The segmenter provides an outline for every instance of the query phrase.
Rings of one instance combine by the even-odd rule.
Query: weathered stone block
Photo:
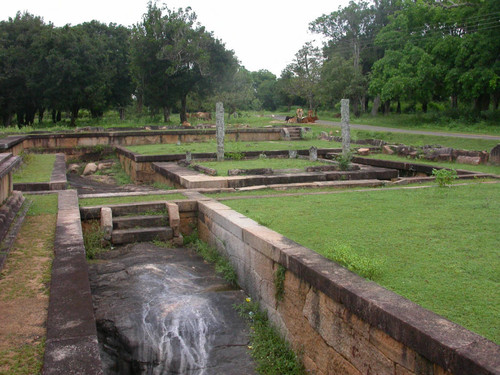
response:
[[[111,240],[113,227],[112,212],[111,208],[107,207],[102,207],[101,209],[101,213],[100,226],[103,233],[103,236],[104,240],[109,241]]]
[[[457,163],[473,165],[479,165],[481,162],[481,157],[477,156],[478,157],[468,156],[463,156],[461,155],[457,157],[456,160]]]
[[[415,352],[392,338],[382,331],[376,328],[372,327],[370,331],[370,342],[387,357],[396,363],[402,366],[408,370],[414,371],[415,367]]]

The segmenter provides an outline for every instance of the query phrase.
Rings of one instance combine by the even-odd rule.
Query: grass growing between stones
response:
[[[246,169],[269,168],[276,170],[277,169],[300,169],[304,169],[309,166],[328,165],[328,164],[318,161],[311,161],[304,159],[276,158],[261,158],[257,159],[237,160],[226,160],[222,162],[213,161],[207,162],[194,162],[195,164],[199,164],[216,170],[218,176],[227,176],[230,169]]]
[[[206,261],[214,264],[216,273],[220,275],[225,280],[234,287],[238,287],[237,275],[234,269],[227,258],[221,255],[216,248],[198,239],[197,232],[193,231],[192,235],[184,237],[184,244],[191,248],[201,255]]]
[[[46,330],[45,325],[48,306],[48,288],[49,288],[57,208],[57,195],[34,196],[25,195],[33,201],[10,254],[8,255],[4,268],[0,274],[0,374],[5,375],[37,374],[42,370]]]
[[[246,302],[235,307],[241,316],[246,319],[250,327],[251,355],[257,364],[256,369],[259,374],[268,375],[279,375],[283,374],[296,375],[306,374],[300,361],[287,342],[269,320],[267,314],[260,307],[258,303],[252,302],[248,297]]]
[[[500,188],[498,184],[473,184],[446,188],[408,189],[395,190],[385,189],[352,193],[283,197],[227,201],[227,205],[252,218],[266,222],[270,228],[328,257],[342,245],[351,256],[348,261],[356,267],[366,268],[356,258],[376,262],[372,278],[379,284],[495,342],[500,343],[500,328],[498,321],[500,314],[500,228]]]
[[[56,156],[53,154],[24,154],[23,159],[23,164],[20,169],[13,174],[13,183],[18,183],[50,182]]]
[[[308,149],[313,146],[320,148],[341,148],[341,143],[327,141],[314,139],[306,139],[308,140],[292,141],[243,142],[225,142],[225,152],[230,152],[235,153],[249,151],[259,151],[290,150]],[[217,149],[217,145],[215,140],[208,142],[173,144],[161,144],[145,145],[127,146],[128,150],[144,155],[184,154],[188,151],[195,153],[216,153]]]
[[[395,155],[379,154],[373,154],[366,157],[373,159],[377,159],[393,161],[397,161],[418,164],[424,164],[439,167],[454,169],[460,169],[479,172],[500,175],[500,166],[490,165],[483,165],[485,164],[476,165],[462,164],[454,162],[436,162],[423,159],[412,159]]]
[[[138,202],[159,201],[166,200],[164,201],[179,200],[187,199],[184,195],[175,193],[171,194],[148,195],[128,196],[117,197],[99,198],[87,198],[79,199],[79,206],[82,207],[103,205],[118,204],[134,203]]]

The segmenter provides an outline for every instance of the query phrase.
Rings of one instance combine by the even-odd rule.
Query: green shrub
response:
[[[86,258],[89,260],[95,259],[98,254],[103,252],[107,250],[107,246],[103,245],[103,238],[104,234],[100,227],[99,220],[93,220],[87,225],[83,227],[83,237],[85,250],[86,254]]]
[[[442,169],[436,170],[438,169],[433,169],[432,171],[432,175],[435,176],[435,179],[439,186],[439,187],[443,187],[450,186],[453,182],[453,181],[458,178],[456,170],[452,169]]]
[[[341,154],[336,157],[336,161],[339,163],[339,167],[342,171],[346,171],[349,170],[351,163],[352,158],[352,154],[353,153],[349,152],[345,154],[347,155]]]
[[[247,302],[234,306],[240,315],[247,320],[250,326],[250,342],[249,349],[251,349],[251,355],[257,365],[256,370],[259,374],[270,375],[282,375],[280,374],[299,375],[306,373],[297,355],[295,354],[286,340],[270,322],[266,313],[262,311],[258,303],[253,302],[247,297]]]

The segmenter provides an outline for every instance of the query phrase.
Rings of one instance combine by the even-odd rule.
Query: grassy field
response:
[[[23,166],[13,174],[13,182],[17,183],[50,182],[52,172],[55,160],[55,154],[25,154]]]
[[[227,176],[230,169],[255,169],[260,168],[283,169],[300,169],[305,170],[305,167],[323,165],[328,165],[327,163],[318,161],[311,161],[303,159],[277,158],[260,158],[258,159],[236,160],[226,160],[222,162],[212,161],[214,162],[195,162],[196,164],[215,169],[218,176]]]
[[[119,204],[141,202],[155,201],[168,200],[176,200],[187,199],[184,195],[176,193],[171,194],[150,195],[136,196],[113,197],[107,198],[89,198],[79,199],[79,206],[84,207],[101,205],[112,204]]]
[[[225,152],[231,152],[235,153],[247,151],[263,151],[286,150],[291,150],[308,149],[313,146],[320,148],[341,148],[341,143],[310,139],[298,141],[278,141],[256,142],[225,142]],[[162,144],[144,145],[128,146],[127,148],[132,151],[144,155],[184,154],[188,151],[195,153],[216,153],[217,149],[217,145],[215,140],[207,142],[176,144]]]
[[[33,200],[19,234],[0,274],[0,314],[2,321],[0,325],[0,374],[10,375],[39,374],[42,368],[45,343],[46,330],[45,325],[49,298],[48,293],[52,260],[57,208],[57,194],[43,196],[37,195],[24,195],[28,199]]]
[[[337,194],[282,197],[225,201],[227,205],[290,238],[330,258],[337,259],[340,254],[352,270],[369,271],[370,277],[383,286],[496,342],[500,343],[500,327],[498,323],[500,316],[500,228],[500,188],[498,184],[475,184],[442,188],[367,191],[358,193],[347,191]]]

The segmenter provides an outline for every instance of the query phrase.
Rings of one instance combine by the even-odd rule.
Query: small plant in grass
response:
[[[456,170],[452,169],[432,169],[432,174],[435,178],[436,182],[438,183],[439,187],[443,187],[450,186],[453,182],[454,180],[458,178]]]
[[[335,243],[323,254],[328,258],[338,263],[361,276],[371,280],[379,273],[381,266],[380,261],[364,257],[357,254],[355,252],[349,245],[340,243]]]
[[[305,371],[297,355],[294,353],[289,344],[273,325],[270,322],[266,312],[262,311],[258,303],[252,302],[249,297],[243,304],[233,306],[241,316],[246,319],[250,327],[250,343],[251,355],[257,365],[256,370],[259,374],[268,375],[279,375],[283,374],[298,375],[305,374]]]
[[[351,163],[352,158],[352,154],[353,153],[349,152],[345,154],[347,155],[341,154],[336,157],[336,161],[339,163],[339,167],[342,171],[346,171],[349,170]]]
[[[107,250],[107,246],[103,242],[103,233],[97,220],[93,220],[87,225],[83,226],[83,235],[84,243],[86,254],[86,258],[89,260],[95,259],[98,254],[103,252]]]
[[[277,302],[281,302],[283,300],[285,288],[284,287],[285,280],[286,268],[280,264],[279,264],[274,274],[275,296]]]
[[[244,153],[242,152],[225,152],[224,155],[226,159],[236,160],[240,160],[244,159]]]

